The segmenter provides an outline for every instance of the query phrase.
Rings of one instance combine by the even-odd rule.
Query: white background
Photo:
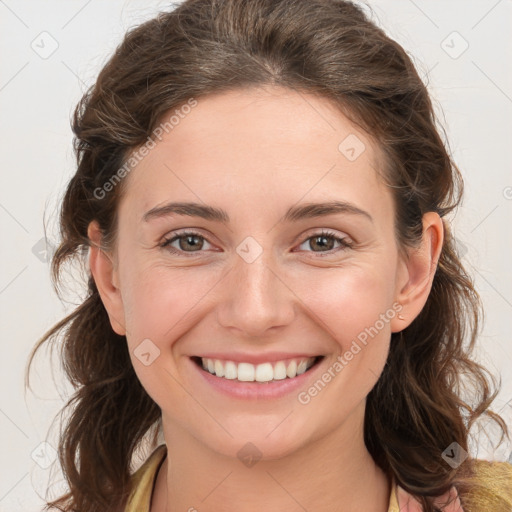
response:
[[[43,214],[47,217],[49,242],[58,239],[56,227],[58,207],[65,185],[75,171],[70,118],[73,108],[128,28],[149,18],[159,10],[169,9],[170,2],[131,0],[65,0],[56,1],[0,0],[0,166],[1,172],[0,205],[1,246],[0,298],[3,356],[0,361],[0,512],[40,510],[49,481],[60,481],[57,464],[47,469],[40,467],[53,460],[50,447],[44,453],[39,444],[45,441],[57,447],[57,434],[48,435],[50,423],[69,395],[70,387],[63,380],[55,360],[52,374],[48,352],[41,351],[35,362],[32,385],[35,392],[24,393],[24,371],[29,351],[42,334],[73,307],[60,302],[53,292],[49,277],[49,266],[38,248],[44,235]],[[511,238],[512,204],[511,146],[512,142],[512,41],[509,28],[512,17],[511,0],[447,1],[369,0],[379,24],[411,54],[422,76],[426,78],[441,121],[447,132],[452,153],[465,178],[466,194],[453,226],[486,310],[486,320],[479,346],[479,359],[502,376],[503,388],[495,407],[510,419],[512,391],[512,351],[510,339],[512,308]],[[509,458],[510,446],[489,456],[485,443],[479,444],[478,457]],[[59,45],[54,53],[48,56],[53,46]]]

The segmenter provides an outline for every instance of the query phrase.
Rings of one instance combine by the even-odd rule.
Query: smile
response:
[[[289,379],[293,379],[309,370],[322,356],[317,357],[299,358],[270,362],[264,362],[256,365],[246,362],[237,362],[226,360],[213,359],[204,357],[197,357],[193,358],[196,363],[202,367],[202,369],[217,377],[229,380],[236,380],[242,382],[257,382],[264,383]]]

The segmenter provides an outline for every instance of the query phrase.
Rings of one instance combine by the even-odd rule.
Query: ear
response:
[[[420,247],[407,251],[407,256],[403,258],[402,263],[405,268],[404,277],[399,285],[396,296],[396,301],[402,305],[402,309],[391,321],[391,332],[399,332],[409,326],[422,310],[429,296],[443,245],[444,235],[444,227],[442,219],[436,212],[428,212],[423,215],[423,233]]]
[[[117,284],[118,278],[116,267],[114,263],[112,255],[108,254],[101,248],[102,236],[101,230],[97,221],[92,221],[88,227],[88,237],[91,242],[90,247],[89,263],[92,275],[104,306],[108,314],[112,328],[118,335],[126,335],[124,309],[121,294]]]

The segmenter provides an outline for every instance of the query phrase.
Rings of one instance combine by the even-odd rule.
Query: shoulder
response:
[[[474,481],[468,494],[469,503],[468,512],[482,512],[490,510],[508,512],[512,510],[512,464],[505,462],[491,462],[483,460],[473,460]]]
[[[497,477],[499,478],[503,477],[505,480],[505,482],[511,483],[510,479],[512,478],[512,464],[508,462],[498,462],[494,461],[492,462],[484,460],[478,459],[474,459],[473,462],[475,471],[478,476],[485,478],[491,476]]]
[[[464,479],[466,490],[458,493],[456,487],[452,487],[446,494],[437,498],[434,503],[442,512],[512,512],[512,464],[505,462],[495,462],[473,459],[470,465],[472,474],[469,479]],[[399,486],[396,486],[396,497],[393,491],[388,512],[419,512],[423,510],[419,502],[411,495]]]
[[[125,512],[145,512],[149,511],[150,503],[156,476],[159,468],[163,462],[167,452],[166,445],[164,444],[158,446],[137,470],[131,475],[130,484],[131,489]]]

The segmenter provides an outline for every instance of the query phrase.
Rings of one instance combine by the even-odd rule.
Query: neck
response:
[[[294,512],[301,510],[331,512],[349,512],[365,510],[376,512],[387,512],[390,492],[390,483],[384,473],[375,463],[365,447],[361,428],[353,430],[358,434],[342,428],[307,444],[281,459],[267,460],[263,458],[250,467],[244,465],[240,460],[217,453],[174,425],[167,430],[164,420],[164,435],[169,453],[159,471],[153,495],[151,512],[174,512],[178,511],[201,512],[252,512],[256,510],[279,510],[283,512]]]

